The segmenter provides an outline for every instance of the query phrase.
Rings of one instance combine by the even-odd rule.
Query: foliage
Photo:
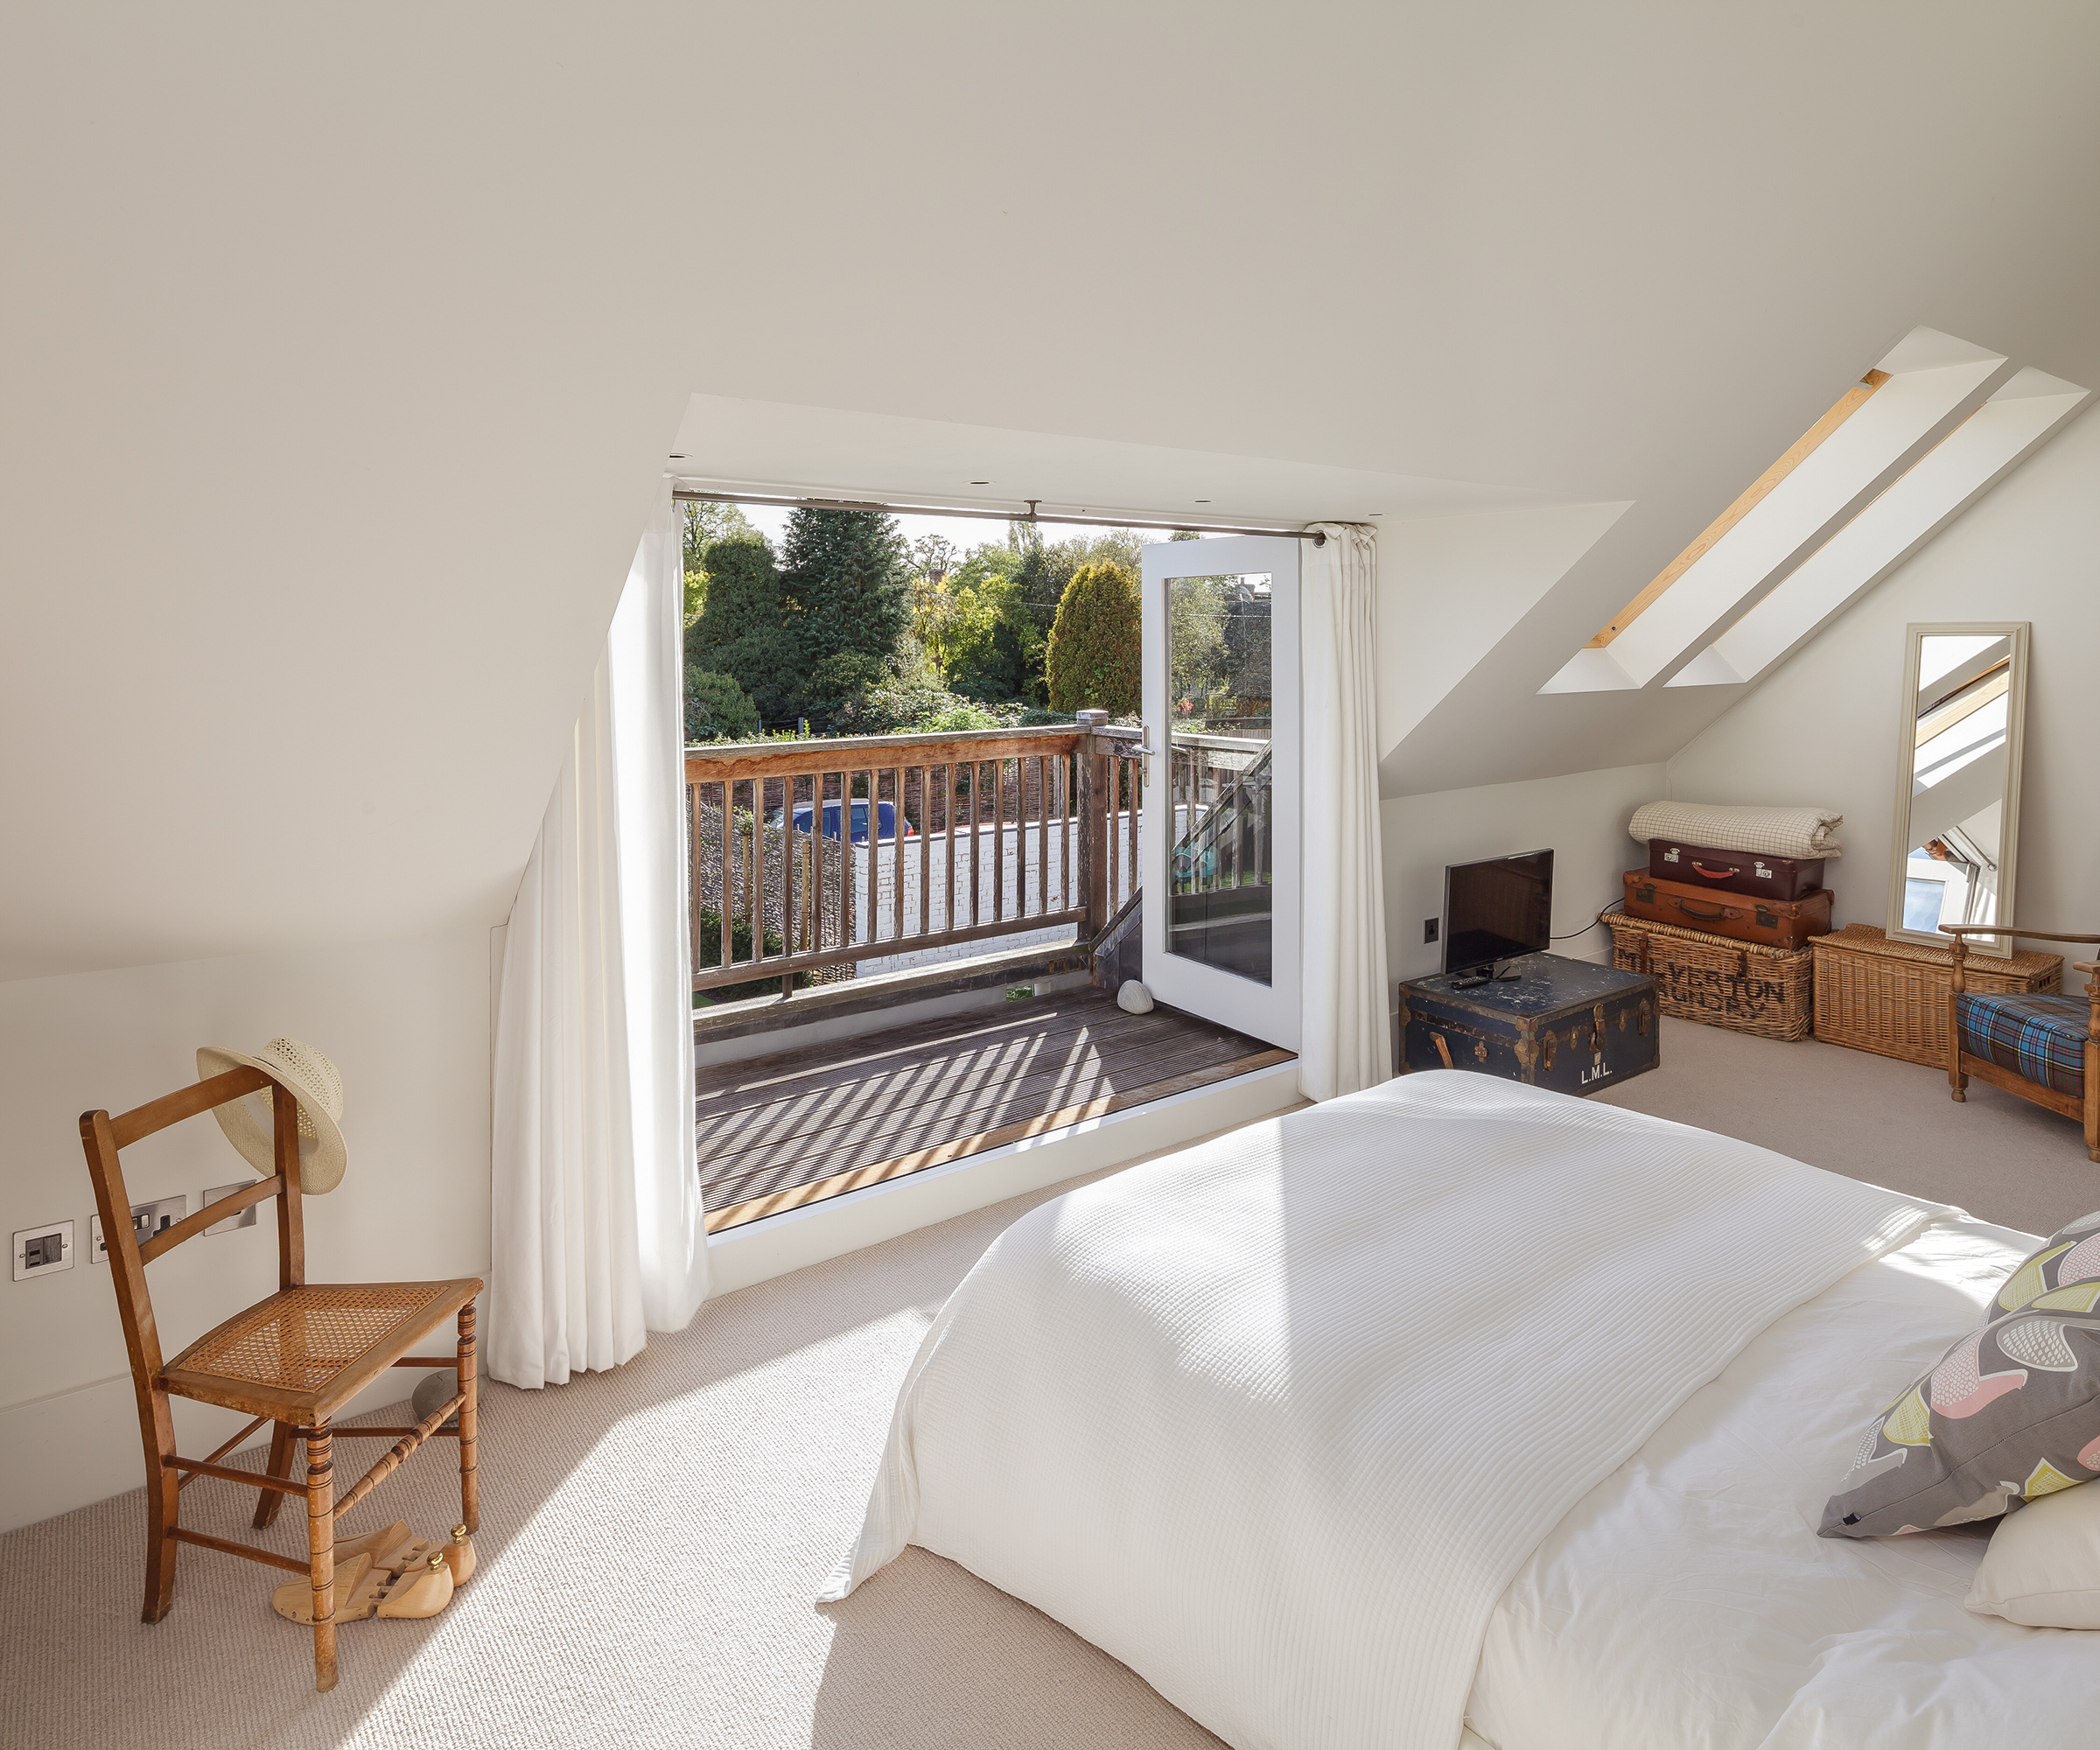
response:
[[[913,725],[912,733],[956,733],[1005,727],[1004,714],[976,701],[958,699],[953,704]]]
[[[981,700],[1042,702],[1042,661],[1046,630],[1031,612],[1021,577],[1032,556],[986,545],[976,550],[950,578],[952,609],[936,647],[954,690]]]
[[[1169,641],[1169,683],[1177,705],[1197,701],[1222,686],[1226,666],[1224,625],[1226,590],[1238,580],[1225,577],[1180,577],[1172,579],[1166,603]]]
[[[1139,592],[1130,570],[1112,561],[1081,566],[1065,587],[1048,640],[1046,666],[1049,706],[1068,712],[1087,708],[1104,709],[1116,718],[1138,711],[1141,706],[1140,620]]]
[[[885,514],[802,508],[790,515],[780,564],[782,599],[807,666],[813,669],[827,658],[851,652],[873,659],[878,669],[893,655],[907,628],[911,618],[910,552],[894,518]]]
[[[991,707],[938,687],[908,686],[892,682],[872,689],[841,710],[835,720],[837,733],[856,735],[939,733],[1012,726],[1024,714],[1018,706]]]
[[[822,658],[810,667],[803,682],[801,708],[815,732],[820,735],[850,732],[839,725],[851,716],[855,704],[886,678],[885,664],[876,657],[859,651],[844,650]]]
[[[756,536],[758,533],[739,508],[731,505],[685,502],[682,504],[683,528],[684,620],[689,625],[701,613],[704,604],[707,578],[702,557],[704,548],[714,542],[738,535]]]
[[[732,676],[768,722],[793,718],[801,708],[805,657],[786,624],[780,572],[769,543],[756,535],[739,535],[709,544],[701,555],[708,582],[705,607],[686,631],[685,656],[687,666]]]
[[[746,740],[759,735],[762,727],[755,704],[732,676],[688,666],[684,671],[684,736],[688,744],[718,739]]]
[[[963,556],[961,550],[945,537],[936,534],[923,536],[911,544],[912,566],[916,576],[937,585],[961,564]]]

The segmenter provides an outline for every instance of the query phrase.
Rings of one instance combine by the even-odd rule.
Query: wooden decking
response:
[[[1291,1059],[1292,1054],[1173,1009],[1126,1015],[1106,992],[1090,991],[891,1029],[698,1072],[699,1162],[709,1231],[718,1230]]]

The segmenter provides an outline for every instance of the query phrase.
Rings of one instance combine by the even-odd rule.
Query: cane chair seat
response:
[[[470,1278],[442,1282],[300,1285],[280,1292],[229,1319],[182,1352],[162,1372],[164,1388],[172,1394],[306,1425],[328,1417],[413,1347],[457,1314],[481,1289],[480,1281]]]

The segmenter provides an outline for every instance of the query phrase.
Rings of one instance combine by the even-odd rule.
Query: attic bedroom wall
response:
[[[1446,865],[1550,847],[1556,851],[1553,931],[1557,953],[1609,962],[1609,934],[1585,928],[1620,890],[1620,874],[1634,859],[1625,828],[1634,808],[1664,794],[1665,768],[1658,762],[1388,798],[1381,803],[1390,980],[1395,984],[1440,970],[1442,946],[1423,942],[1423,920],[1441,915]],[[1387,755],[1619,519],[1627,505],[1606,502],[1392,522],[1379,528],[1378,682],[1379,751]]]
[[[195,1079],[195,1048],[210,1042],[252,1051],[279,1033],[304,1039],[328,1053],[343,1075],[349,1166],[338,1188],[307,1206],[307,1258],[313,1280],[440,1279],[487,1272],[491,931],[473,924],[415,939],[267,953],[0,984],[0,1228],[71,1218],[78,1251],[73,1270],[5,1286],[10,1341],[0,1347],[0,1530],[136,1489],[142,1478],[135,1402],[108,1268],[88,1257],[94,1195],[78,1138],[78,1114],[99,1107],[121,1111]],[[156,1312],[170,1354],[276,1288],[274,1205],[263,1204],[254,1228],[196,1237],[150,1267]],[[253,1177],[213,1122],[197,1118],[126,1152],[127,1186],[135,1201],[186,1193],[193,1213],[201,1190]],[[246,1418],[178,1401],[175,1425],[185,1452],[208,1452]],[[360,1397],[360,1409],[399,1400],[415,1382],[397,1375]]]
[[[2094,656],[2100,648],[2100,418],[2082,415],[1670,760],[1668,793],[1676,799],[1725,802],[1827,802],[1844,813],[1844,856],[1830,872],[1836,922],[1884,925],[1893,823],[1898,705],[1905,626],[1918,622],[2022,620],[2033,624],[2014,917],[2085,933],[2100,930],[2100,816],[2093,761],[2096,715]],[[2082,988],[2080,975],[2067,972],[2067,987]]]

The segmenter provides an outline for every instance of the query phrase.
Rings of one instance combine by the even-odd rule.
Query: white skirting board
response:
[[[710,1239],[710,1298],[1064,1180],[1118,1165],[1261,1118],[1298,1102],[1298,1066],[1295,1060],[1121,1110],[730,1229]]]
[[[0,1410],[0,1531],[10,1530],[140,1488],[146,1479],[132,1377],[127,1373]],[[201,1458],[250,1418],[243,1414],[175,1397],[170,1401],[178,1452]],[[407,1400],[422,1376],[419,1370],[390,1370],[352,1399],[336,1419],[345,1420]],[[411,1352],[428,1354],[454,1354],[448,1330]],[[242,1452],[269,1444],[267,1425],[235,1449]]]

